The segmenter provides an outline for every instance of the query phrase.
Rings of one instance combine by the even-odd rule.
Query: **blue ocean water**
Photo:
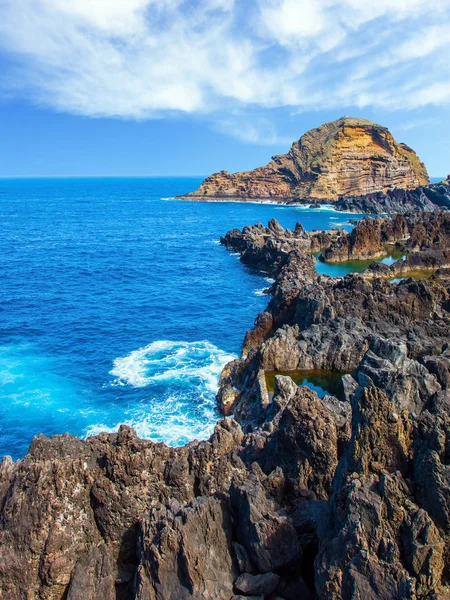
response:
[[[0,241],[0,455],[9,454],[16,459],[24,455],[34,434],[70,433],[83,436],[116,429],[121,422],[134,426],[140,435],[175,445],[209,435],[216,419],[215,395],[221,367],[240,352],[244,334],[269,299],[260,291],[268,285],[263,276],[242,265],[238,258],[219,244],[219,237],[229,229],[277,217],[282,225],[292,227],[300,220],[307,230],[339,226],[350,230],[349,218],[363,218],[324,209],[317,210],[262,204],[185,202],[172,197],[197,188],[201,178],[100,178],[96,179],[44,179],[0,180],[0,214],[3,226]]]

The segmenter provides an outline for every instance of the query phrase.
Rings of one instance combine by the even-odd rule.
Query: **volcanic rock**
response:
[[[413,210],[428,211],[433,211],[443,209],[450,209],[450,194],[449,179],[442,182],[428,185],[422,185],[413,190],[396,188],[385,192],[380,192],[365,194],[358,196],[341,196],[335,204],[335,209],[342,211],[359,212],[367,214],[384,214],[405,213]]]
[[[293,145],[287,154],[273,157],[269,165],[247,172],[231,174],[226,171],[210,175],[195,192],[187,194],[184,198],[205,200],[218,199],[261,199],[268,198],[286,202],[297,200],[324,199],[335,202],[341,196],[352,196],[377,192],[387,192],[396,188],[410,190],[429,183],[426,168],[411,148],[395,141],[387,128],[363,119],[343,117],[333,122],[328,123],[307,132]]]
[[[252,575],[244,572],[236,581],[235,584],[237,591],[244,593],[246,596],[251,595],[262,594],[264,597],[272,593],[278,585],[279,577],[273,573],[267,573],[259,575]]]

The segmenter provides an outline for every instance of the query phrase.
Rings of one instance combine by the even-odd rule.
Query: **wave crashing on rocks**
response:
[[[205,439],[211,434],[218,417],[215,400],[220,374],[224,365],[237,357],[223,351],[208,341],[189,342],[181,341],[160,340],[115,359],[110,374],[115,378],[110,385],[135,388],[141,399],[129,406],[127,424],[135,428],[141,437],[165,442],[174,446],[182,445],[193,439]],[[86,436],[96,435],[102,431],[112,432],[117,431],[123,420],[115,424],[102,423],[91,425],[86,429]],[[151,398],[146,396],[144,388],[151,388],[152,394]]]

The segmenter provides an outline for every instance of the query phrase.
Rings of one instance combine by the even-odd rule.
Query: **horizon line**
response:
[[[123,178],[136,179],[169,178],[205,178],[210,175],[199,174],[187,175],[172,175],[168,174],[166,175],[10,175],[0,175],[0,180],[46,179],[119,179]],[[429,175],[429,179],[440,179],[445,180],[448,176],[438,175]]]
[[[9,175],[0,175],[0,180],[23,179],[104,179],[108,178],[112,179],[127,178],[139,179],[160,178],[197,178],[206,177],[209,175],[199,175],[195,174],[191,175],[172,175],[169,174],[165,175]]]

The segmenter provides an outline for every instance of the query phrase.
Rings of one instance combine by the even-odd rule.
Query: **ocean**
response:
[[[219,244],[219,239],[227,230],[276,218],[284,227],[294,227],[299,220],[307,230],[340,227],[350,231],[349,219],[363,218],[323,208],[319,210],[257,203],[206,203],[175,200],[175,196],[196,189],[202,178],[71,178],[63,179],[0,179],[0,212],[3,228],[0,238],[0,456],[24,457],[33,436],[69,433],[83,437],[117,429],[122,422],[135,427],[139,435],[175,446],[209,436],[218,417],[215,401],[218,378],[224,364],[239,354],[245,332],[270,299],[262,291],[270,284],[263,275],[243,265],[237,256]],[[323,273],[344,274],[354,267],[318,265]]]

